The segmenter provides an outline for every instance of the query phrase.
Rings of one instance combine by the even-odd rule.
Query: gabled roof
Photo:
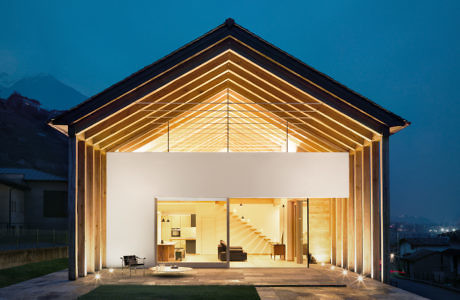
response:
[[[227,19],[225,23],[179,49],[128,77],[50,121],[51,125],[72,125],[77,132],[86,128],[108,117],[116,110],[126,106],[145,94],[141,87],[147,82],[158,79],[154,86],[160,87],[166,81],[187,72],[188,68],[180,69],[176,66],[189,64],[191,68],[203,63],[210,57],[229,49],[237,52],[248,60],[256,62],[264,68],[298,88],[306,91],[314,97],[322,101],[334,109],[346,114],[356,120],[377,131],[382,131],[385,126],[392,134],[409,125],[408,121],[385,109],[283,51],[237,24],[231,19]],[[133,93],[133,97],[125,96]],[[161,78],[165,74],[165,79]]]

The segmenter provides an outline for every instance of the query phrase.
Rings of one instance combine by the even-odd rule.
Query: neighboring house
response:
[[[426,249],[420,249],[401,258],[402,270],[412,279],[424,280],[431,281],[435,281],[435,273],[439,278],[439,274],[442,270],[441,259],[441,253],[437,251]]]
[[[399,254],[402,258],[406,255],[411,254],[415,252],[420,249],[432,250],[433,251],[442,251],[448,249],[450,246],[449,239],[444,237],[436,237],[434,238],[409,238],[401,239],[399,245]]]
[[[446,279],[451,280],[459,280],[460,278],[460,249],[449,248],[449,249],[443,251],[441,254],[442,261],[441,261],[445,275]]]
[[[438,251],[426,249],[419,249],[415,252],[407,255],[401,258],[401,262],[402,270],[412,279],[432,281],[442,283],[455,281],[460,278],[460,250],[458,249],[449,248],[449,249],[442,251]]]
[[[13,228],[56,229],[67,229],[67,179],[37,170],[31,169],[7,168],[0,168],[0,221],[2,227]]]
[[[0,176],[0,228],[14,228],[18,225],[15,224],[20,224],[21,228],[24,221],[24,193],[30,189],[22,180],[19,176],[4,176],[2,173]]]

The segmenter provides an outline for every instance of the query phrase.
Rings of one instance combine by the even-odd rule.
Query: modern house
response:
[[[61,177],[34,169],[16,168],[0,168],[0,224],[2,228],[19,229],[47,229],[66,230],[68,225],[67,216],[67,178]]]
[[[110,87],[50,121],[50,125],[69,135],[69,179],[68,200],[70,233],[69,262],[69,279],[73,280],[106,267],[119,267],[120,256],[135,254],[147,258],[146,264],[172,263],[201,267],[304,267],[313,261],[330,263],[387,282],[389,271],[388,236],[389,214],[389,137],[409,125],[407,121],[305,64],[228,19],[225,23],[163,58]]]

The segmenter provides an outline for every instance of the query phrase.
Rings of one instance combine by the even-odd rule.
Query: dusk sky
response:
[[[15,78],[42,73],[50,74],[88,96],[95,94],[214,28],[230,16],[238,23],[266,40],[347,86],[410,121],[412,125],[391,137],[391,215],[405,214],[425,217],[435,221],[460,221],[460,158],[459,117],[460,103],[457,89],[460,85],[460,1],[273,1],[186,1],[12,1],[0,0],[0,73],[5,72]]]

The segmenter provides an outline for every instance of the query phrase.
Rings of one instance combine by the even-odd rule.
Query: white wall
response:
[[[203,197],[208,198],[219,197],[242,198],[328,198],[332,197],[343,198],[348,197],[348,153],[107,153],[107,265],[118,266],[122,255],[134,254],[145,257],[152,264],[154,255],[154,197]]]

